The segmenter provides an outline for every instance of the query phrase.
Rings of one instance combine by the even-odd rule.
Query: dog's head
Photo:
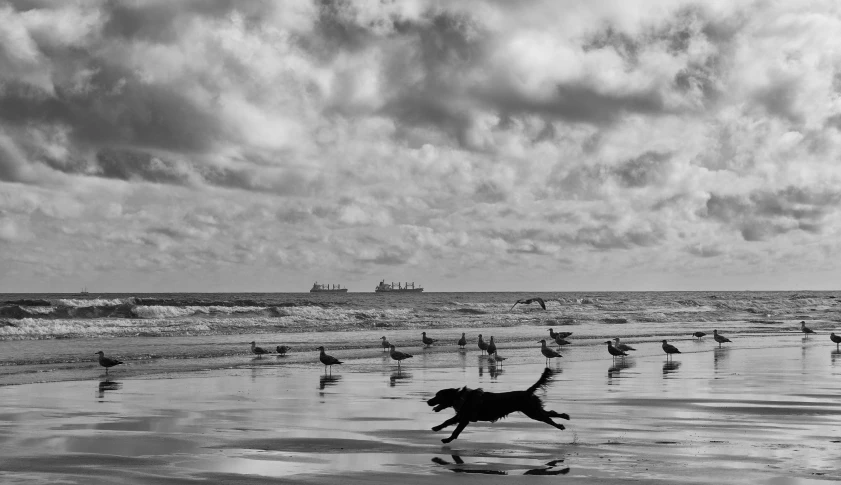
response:
[[[434,397],[428,400],[427,404],[434,407],[433,411],[438,412],[454,405],[458,397],[461,390],[457,388],[450,388],[446,389],[442,389],[437,392]]]

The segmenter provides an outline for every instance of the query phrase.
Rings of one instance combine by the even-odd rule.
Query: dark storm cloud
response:
[[[792,186],[777,192],[762,191],[753,193],[748,196],[723,196],[713,193],[707,201],[705,211],[701,216],[737,227],[745,241],[762,241],[793,230],[798,229],[813,233],[820,232],[823,218],[841,205],[841,193],[829,191],[812,191],[806,188]]]

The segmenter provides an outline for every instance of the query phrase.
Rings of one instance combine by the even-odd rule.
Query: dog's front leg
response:
[[[470,422],[467,420],[461,420],[458,425],[451,435],[451,436],[442,440],[443,443],[448,443],[456,439],[463,430]]]
[[[458,416],[458,415],[455,416],[438,425],[431,428],[434,431],[439,431],[444,428],[457,423],[459,421]]]

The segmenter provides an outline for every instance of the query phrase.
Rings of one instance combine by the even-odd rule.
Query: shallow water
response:
[[[557,374],[546,391],[538,392],[548,408],[572,415],[563,432],[517,414],[496,423],[472,423],[455,442],[445,446],[438,441],[450,430],[434,433],[429,428],[451,416],[451,410],[435,413],[424,402],[440,388],[467,385],[493,391],[521,390],[532,384],[543,369],[543,358],[536,347],[500,347],[508,358],[503,366],[490,366],[478,350],[422,349],[400,369],[384,356],[345,357],[347,362],[327,373],[318,363],[262,363],[242,368],[132,379],[120,374],[82,381],[0,387],[4,410],[0,415],[0,472],[9,483],[27,476],[43,482],[59,476],[77,483],[147,483],[153,475],[156,483],[202,478],[218,482],[248,477],[293,478],[312,483],[335,483],[357,476],[376,481],[440,479],[453,473],[491,475],[558,474],[569,480],[630,480],[698,483],[809,483],[812,479],[841,480],[836,461],[841,445],[841,355],[828,340],[787,335],[745,335],[720,348],[711,340],[675,342],[683,353],[667,361],[657,342],[631,339],[638,351],[631,357],[614,361],[601,345],[572,346],[549,365]]]

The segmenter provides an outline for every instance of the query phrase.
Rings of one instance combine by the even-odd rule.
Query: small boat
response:
[[[346,288],[341,288],[341,285],[318,284],[316,281],[313,286],[310,290],[310,292],[320,292],[341,293],[345,293],[349,290]]]
[[[89,293],[87,289],[87,287],[84,287],[82,291],[80,291],[79,295],[88,295]]]
[[[390,284],[386,284],[383,279],[375,289],[375,292],[380,293],[403,293],[407,292],[412,293],[417,293],[425,291],[422,287],[415,287],[414,281],[411,284],[411,288],[409,283],[407,281],[404,285],[398,282],[396,286],[393,282]]]

